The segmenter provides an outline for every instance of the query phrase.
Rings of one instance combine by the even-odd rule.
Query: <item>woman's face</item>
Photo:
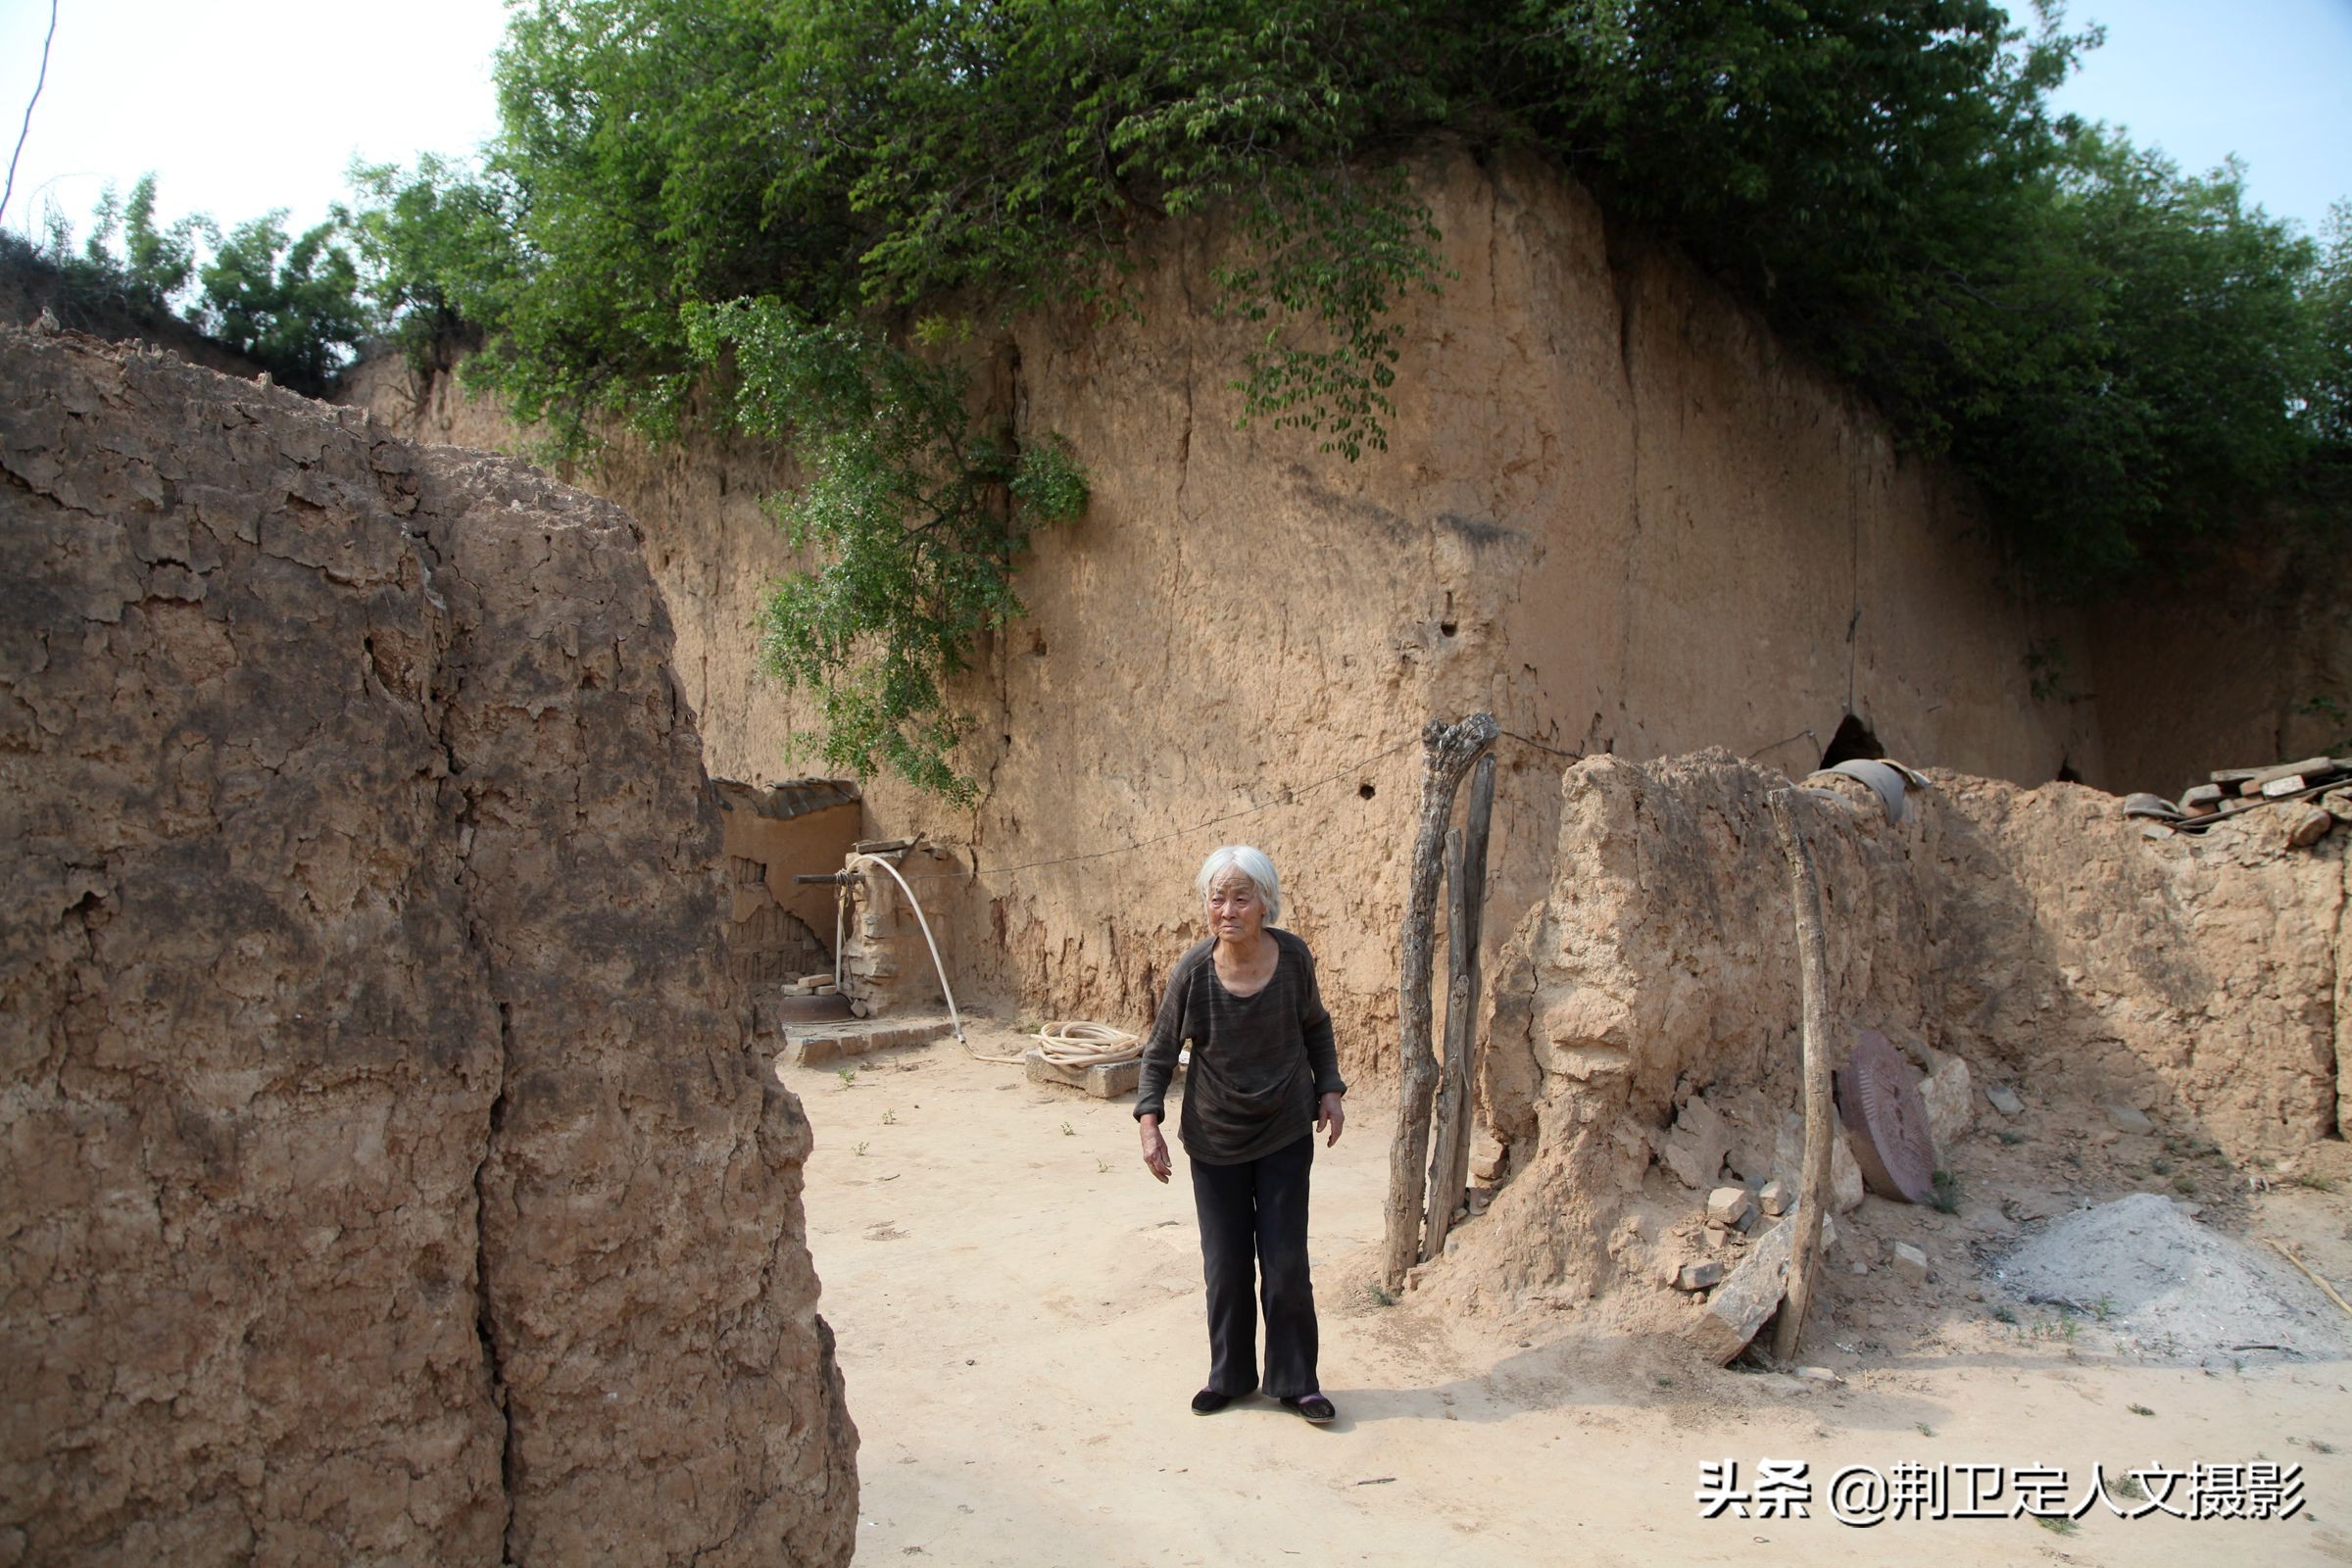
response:
[[[1219,941],[1233,943],[1253,941],[1264,925],[1264,906],[1255,885],[1246,873],[1238,869],[1229,869],[1212,883],[1205,906],[1211,932]]]

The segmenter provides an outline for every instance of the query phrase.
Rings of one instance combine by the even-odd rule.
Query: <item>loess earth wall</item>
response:
[[[372,419],[132,349],[0,328],[0,818],[10,825],[0,930],[0,1560],[39,1562],[846,1562],[855,1541],[857,1448],[802,1227],[808,1120],[755,1051],[716,938],[727,896],[718,813],[662,606],[625,514],[509,460],[411,445]]]
[[[1238,375],[1251,328],[1219,317],[1213,271],[1232,252],[1214,225],[1173,225],[1145,246],[1126,314],[1047,313],[1021,319],[979,368],[986,397],[1024,439],[1060,431],[1092,472],[1094,499],[1083,519],[1039,533],[1019,579],[1029,613],[994,642],[958,700],[977,721],[961,761],[984,788],[976,812],[951,812],[885,779],[866,786],[869,835],[927,834],[977,869],[966,883],[938,885],[943,920],[958,933],[959,987],[1032,1016],[1146,1020],[1161,974],[1198,931],[1190,875],[1217,841],[1257,841],[1285,869],[1289,923],[1315,945],[1350,1072],[1393,1073],[1396,939],[1424,720],[1491,708],[1505,729],[1486,929],[1498,935],[1544,894],[1558,830],[1561,769],[1587,753],[1648,759],[1713,745],[1801,773],[1851,713],[1892,757],[2020,782],[2112,778],[2099,702],[2052,685],[2029,656],[2086,643],[2078,616],[2031,603],[1938,468],[1900,457],[1877,417],[1781,348],[1757,320],[1667,253],[1631,239],[1550,165],[1440,146],[1418,168],[1448,270],[1442,294],[1403,300],[1391,445],[1350,465],[1296,431],[1239,427]],[[619,439],[589,482],[636,514],[679,630],[679,664],[719,773],[754,780],[792,776],[812,708],[760,681],[754,658],[766,583],[797,564],[758,502],[791,474],[752,444],[703,436],[658,453]],[[379,365],[353,393],[418,437],[485,445],[516,440],[491,407]]]

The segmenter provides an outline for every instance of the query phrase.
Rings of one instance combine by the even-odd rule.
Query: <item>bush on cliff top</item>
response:
[[[115,311],[150,326],[174,318],[272,373],[280,383],[314,396],[325,393],[338,369],[373,335],[377,316],[344,237],[349,215],[342,213],[295,237],[285,232],[282,210],[240,223],[224,237],[214,219],[199,213],[163,225],[157,219],[157,182],[152,172],[136,180],[126,201],[107,187],[82,245],[74,246],[70,223],[53,207],[46,216],[44,240],[36,244],[0,230],[0,250],[42,276],[35,293],[74,326],[89,314]]]
[[[1300,427],[1350,459],[1385,442],[1397,297],[1442,283],[1430,218],[1403,180],[1401,158],[1433,129],[1545,151],[1591,184],[1613,212],[1678,243],[1884,411],[1913,450],[1947,452],[1981,483],[2007,534],[2046,585],[2098,586],[2293,484],[2302,459],[2346,435],[2345,264],[2248,205],[2233,170],[2198,179],[2102,130],[2049,115],[2045,100],[2094,35],[2067,34],[2054,13],[2029,32],[1988,0],[1506,0],[1498,5],[1417,0],[539,0],[517,11],[500,66],[504,130],[477,175],[440,166],[376,183],[372,237],[411,308],[453,311],[487,334],[477,370],[528,416],[575,438],[600,415],[666,432],[700,376],[792,381],[800,369],[746,365],[746,353],[803,352],[805,331],[722,339],[689,330],[698,308],[740,299],[808,326],[832,323],[880,356],[902,352],[912,310],[948,303],[984,318],[1062,300],[1125,309],[1120,270],[1140,230],[1215,208],[1242,242],[1217,303],[1264,328],[1236,376],[1249,416]],[[1013,608],[993,586],[944,618]],[[910,551],[933,520],[916,510],[898,519]],[[849,617],[824,633],[845,644],[880,627]]]

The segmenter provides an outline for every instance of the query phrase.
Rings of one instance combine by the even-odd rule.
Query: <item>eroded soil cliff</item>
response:
[[[0,1561],[846,1561],[854,1540],[856,1444],[804,1240],[800,1178],[810,1136],[798,1104],[746,1047],[746,1012],[718,955],[719,827],[691,712],[671,671],[671,627],[625,514],[509,460],[414,448],[368,419],[135,350],[0,330],[0,808],[11,846],[0,933]]]
[[[1258,328],[1220,317],[1215,273],[1236,252],[1213,221],[1172,223],[1143,244],[1122,311],[1023,317],[976,368],[989,409],[1024,439],[1060,431],[1092,472],[1094,500],[1082,520],[1038,533],[1018,583],[1028,608],[954,695],[976,723],[959,763],[985,786],[978,810],[954,813],[885,778],[865,790],[870,835],[923,833],[957,852],[973,875],[938,884],[931,913],[959,935],[958,987],[1033,1016],[1096,1016],[1141,1027],[1166,965],[1200,933],[1188,884],[1203,853],[1225,839],[1260,843],[1285,871],[1289,920],[1316,946],[1347,1066],[1359,1081],[1394,1075],[1396,944],[1424,720],[1491,709],[1504,724],[1488,931],[1496,942],[1548,888],[1566,764],[1591,752],[1646,760],[1715,745],[1799,774],[1816,763],[1849,714],[1894,757],[2030,785],[2071,772],[2116,789],[2177,790],[2198,768],[2274,759],[2182,753],[2183,708],[2272,715],[2214,738],[2277,729],[2281,693],[2243,678],[2261,612],[2219,611],[2185,647],[2167,630],[2092,624],[2023,592],[1959,486],[1896,449],[1877,416],[1783,349],[1755,316],[1608,218],[1553,165],[1439,145],[1415,169],[1450,269],[1442,294],[1401,300],[1391,447],[1351,466],[1298,431],[1240,427],[1235,378]],[[793,477],[772,450],[705,433],[661,450],[619,437],[586,482],[642,519],[656,575],[679,627],[679,667],[719,773],[761,783],[806,769],[785,748],[814,726],[814,706],[758,677],[760,608],[772,579],[798,564],[759,500]],[[493,406],[386,363],[366,368],[350,395],[419,438],[481,446],[527,442]]]
[[[1793,808],[1820,868],[1835,1063],[1843,1067],[1863,1027],[1908,1042],[1920,1067],[1937,1156],[1981,1200],[2003,1193],[2046,1215],[2133,1180],[2214,1205],[2245,1191],[2239,1171],[2287,1171],[2337,1142],[2348,1022],[2338,1001],[2352,964],[2345,826],[2300,848],[2287,840],[2288,809],[2255,811],[2191,835],[2126,818],[2117,798],[2075,784],[2019,787],[1936,770],[1907,792],[1899,819],[1849,778],[1798,794]],[[1711,1239],[1697,1222],[1710,1188],[1799,1183],[1799,974],[1789,878],[1765,801],[1785,777],[1718,751],[1643,763],[1592,758],[1568,772],[1552,889],[1503,948],[1479,1099],[1502,1149],[1491,1201],[1433,1272],[1464,1296],[1491,1300],[1557,1293],[1574,1301],[1628,1293],[1695,1316],[1698,1302],[1667,1289],[1684,1247]],[[1964,1220],[1990,1239],[2015,1229],[1996,1212]],[[1835,1198],[1840,1214],[1863,1200],[1859,1173]],[[1880,1203],[1874,1215],[1921,1224],[1910,1204]],[[1988,1116],[1999,1126],[1980,1149],[1971,1135]]]

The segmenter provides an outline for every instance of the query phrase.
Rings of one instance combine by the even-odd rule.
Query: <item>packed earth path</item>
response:
[[[809,1237],[860,1440],[859,1561],[992,1565],[1346,1563],[1641,1565],[1725,1562],[2155,1565],[2352,1563],[2352,1366],[2325,1359],[2216,1370],[2111,1355],[2075,1340],[1964,1321],[1911,1323],[1890,1351],[1809,1340],[1804,1360],[1836,1370],[1835,1384],[1700,1364],[1675,1345],[1628,1335],[1554,1306],[1466,1319],[1415,1292],[1389,1305],[1372,1290],[1394,1102],[1359,1092],[1340,1147],[1317,1151],[1312,1236],[1325,1385],[1341,1415],[1319,1430],[1261,1396],[1203,1419],[1187,1408],[1206,1366],[1198,1245],[1183,1163],[1165,1188],[1142,1168],[1129,1104],[1028,1082],[1018,1067],[978,1061],[951,1040],[819,1067],[781,1067],[816,1130],[806,1198]],[[2124,1518],[2098,1502],[2069,1531],[2022,1517],[1897,1519],[1862,1529],[1832,1516],[1828,1483],[1846,1466],[2063,1468],[2070,1510],[2102,1465],[2110,1486],[2132,1468],[2267,1461],[2301,1466],[2303,1506],[2288,1520]],[[1753,1500],[1704,1515],[1701,1466],[1738,1461],[1737,1494],[1766,1458],[1806,1462],[1808,1517],[1762,1517]],[[1009,1055],[1027,1042],[985,1020],[970,1029],[975,1051]]]

